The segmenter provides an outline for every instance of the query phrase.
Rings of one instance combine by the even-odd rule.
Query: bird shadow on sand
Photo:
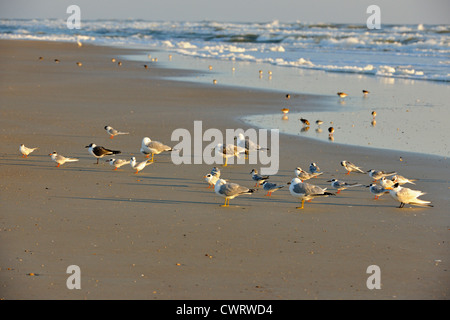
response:
[[[138,203],[149,204],[155,204],[178,205],[188,204],[203,205],[214,205],[218,203],[214,202],[192,201],[175,200],[167,199],[150,199],[128,198],[107,198],[101,197],[97,198],[79,197],[55,196],[55,198],[59,198],[79,200],[105,201],[116,202]]]

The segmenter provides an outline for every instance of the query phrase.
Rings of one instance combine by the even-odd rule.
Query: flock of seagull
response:
[[[294,170],[295,177],[285,185],[279,185],[267,181],[271,176],[261,176],[255,168],[250,173],[252,179],[255,183],[255,188],[248,188],[222,178],[220,170],[216,167],[203,177],[208,184],[208,188],[213,187],[216,194],[226,199],[223,206],[228,207],[230,200],[242,195],[254,193],[260,185],[267,192],[266,196],[271,196],[275,192],[287,186],[291,195],[301,201],[301,206],[296,209],[304,209],[304,202],[319,197],[334,196],[344,190],[364,185],[357,183],[349,183],[336,179],[327,180],[337,192],[330,192],[325,188],[304,181],[320,177],[323,173],[316,163],[311,163],[308,172],[299,167]],[[414,184],[416,180],[408,179],[393,172],[388,172],[372,169],[366,172],[359,167],[349,161],[343,160],[340,164],[346,169],[347,175],[353,172],[367,174],[375,181],[367,186],[376,199],[388,192],[396,201],[400,202],[399,208],[403,208],[405,204],[433,207],[430,201],[420,200],[419,196],[426,194],[421,191],[403,187],[405,183]],[[171,147],[159,141],[153,141],[147,137],[143,137],[140,151],[147,159],[138,163],[133,155],[129,160],[114,158],[106,160],[116,170],[121,167],[129,164],[136,174],[154,161],[154,156],[163,152],[177,151]],[[261,147],[240,133],[235,138],[236,144],[218,145],[213,149],[226,160],[223,167],[227,167],[227,158],[232,157],[240,157],[241,153],[248,157],[249,152],[265,151],[269,149]],[[113,150],[91,143],[85,147],[91,155],[97,159],[96,165],[102,157],[121,154],[120,150]],[[55,151],[49,154],[52,160],[56,162],[58,167],[68,162],[76,162],[80,159],[62,156]],[[127,132],[121,132],[109,126],[103,127],[112,140],[117,135],[130,134]],[[19,150],[24,159],[39,147],[30,148],[21,143]],[[376,184],[377,180],[381,184]]]
[[[363,184],[355,183],[349,183],[334,178],[326,181],[331,183],[331,187],[337,190],[336,194],[324,188],[304,181],[320,176],[325,172],[322,172],[316,163],[311,163],[309,167],[309,173],[298,167],[294,171],[295,176],[291,181],[284,185],[279,185],[267,181],[271,176],[261,176],[255,168],[250,172],[252,179],[255,183],[255,188],[248,188],[221,178],[220,168],[214,167],[209,174],[204,175],[205,181],[209,184],[208,188],[213,187],[216,194],[225,198],[225,202],[223,206],[229,206],[229,201],[237,196],[254,193],[260,185],[267,192],[266,196],[271,196],[273,192],[277,191],[284,187],[289,186],[290,195],[301,200],[301,207],[295,207],[298,209],[304,209],[304,201],[310,201],[317,197],[323,197],[334,196],[342,191],[353,187],[364,186]],[[346,170],[348,175],[352,172],[367,174],[374,180],[371,184],[366,186],[377,200],[382,195],[388,193],[396,200],[401,203],[399,208],[403,208],[405,204],[433,207],[430,201],[418,199],[418,197],[426,193],[401,186],[407,183],[415,184],[413,179],[408,179],[394,172],[388,172],[372,169],[366,172],[359,167],[348,161],[345,160],[340,163]],[[375,184],[379,180],[381,184]]]

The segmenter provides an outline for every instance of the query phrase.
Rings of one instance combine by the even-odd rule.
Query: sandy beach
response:
[[[194,121],[202,121],[204,128],[226,129],[249,128],[239,117],[254,114],[279,113],[287,92],[254,90],[219,85],[172,81],[167,78],[201,72],[158,67],[158,63],[149,63],[147,70],[141,62],[120,60],[120,55],[131,54],[133,50],[67,43],[1,40],[0,45],[1,102],[0,107],[0,196],[1,202],[0,227],[0,298],[8,300],[53,299],[237,300],[368,299],[427,299],[448,300],[450,293],[449,159],[442,157],[341,145],[280,134],[280,170],[269,181],[284,184],[294,178],[294,168],[316,162],[325,173],[312,182],[333,192],[327,180],[334,178],[368,185],[372,179],[366,174],[347,173],[339,162],[346,159],[366,169],[395,171],[406,177],[416,179],[416,184],[404,186],[427,192],[421,199],[432,201],[433,208],[406,206],[402,209],[388,193],[376,201],[365,187],[342,191],[339,195],[306,202],[303,210],[295,209],[300,203],[285,187],[267,198],[263,190],[231,200],[229,208],[219,207],[225,201],[210,189],[202,177],[213,167],[207,164],[173,165],[170,153],[155,155],[155,162],[137,174],[127,165],[116,171],[102,159],[98,165],[85,147],[92,143],[123,152],[117,158],[145,160],[139,151],[141,140],[146,136],[173,146],[172,133],[177,128],[193,129]],[[255,164],[220,166],[224,178],[248,187],[254,186],[250,173]],[[68,289],[66,285],[69,265],[78,265],[81,271],[81,289]],[[327,103],[317,96],[296,94],[291,99],[307,109]],[[366,282],[370,275],[366,271],[373,264],[381,269],[381,289],[368,289]],[[80,160],[57,167],[48,154],[53,151]],[[110,139],[103,127],[107,125],[130,133]],[[24,159],[19,152],[20,143],[40,148]]]

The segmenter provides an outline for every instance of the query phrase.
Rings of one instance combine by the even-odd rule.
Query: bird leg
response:
[[[60,165],[60,163],[58,163],[56,167],[59,167]]]
[[[302,199],[301,202],[302,206],[300,207],[296,207],[296,209],[304,209],[304,201],[306,200]]]
[[[339,194],[341,191],[342,190],[339,190],[335,193]]]
[[[225,161],[224,167],[228,166],[227,165],[227,158],[226,156]]]
[[[225,202],[223,206],[222,204],[221,207],[227,207],[229,204],[229,199],[227,198],[225,198]]]
[[[401,202],[400,206],[397,208],[403,208],[405,204],[406,203]]]

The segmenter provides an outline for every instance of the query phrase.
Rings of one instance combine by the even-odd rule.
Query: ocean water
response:
[[[63,20],[4,20],[0,21],[0,39],[12,39],[80,42],[101,45],[140,48],[144,54],[122,58],[147,62],[156,56],[161,66],[199,70],[204,72],[188,80],[212,84],[213,79],[220,85],[269,89],[292,94],[292,99],[286,100],[280,94],[280,103],[274,106],[273,113],[266,115],[250,115],[243,110],[237,116],[248,125],[264,128],[278,128],[280,132],[329,142],[423,153],[447,157],[450,153],[447,124],[450,114],[450,25],[384,25],[378,30],[368,30],[366,25],[285,23],[277,21],[265,23],[227,23],[210,21],[192,22],[172,22],[129,20],[108,20],[82,21],[81,30],[69,30]],[[296,98],[296,94],[317,95],[319,104],[310,105]],[[308,118],[312,125],[304,128],[299,121],[299,117]],[[332,140],[328,139],[328,126],[336,128]],[[350,95],[343,100],[335,94],[340,90]],[[377,111],[376,123],[372,124],[371,113]],[[289,115],[283,116],[281,108],[290,108]],[[319,128],[314,122],[318,119],[325,121]],[[362,89],[370,90],[370,95],[363,96]]]

